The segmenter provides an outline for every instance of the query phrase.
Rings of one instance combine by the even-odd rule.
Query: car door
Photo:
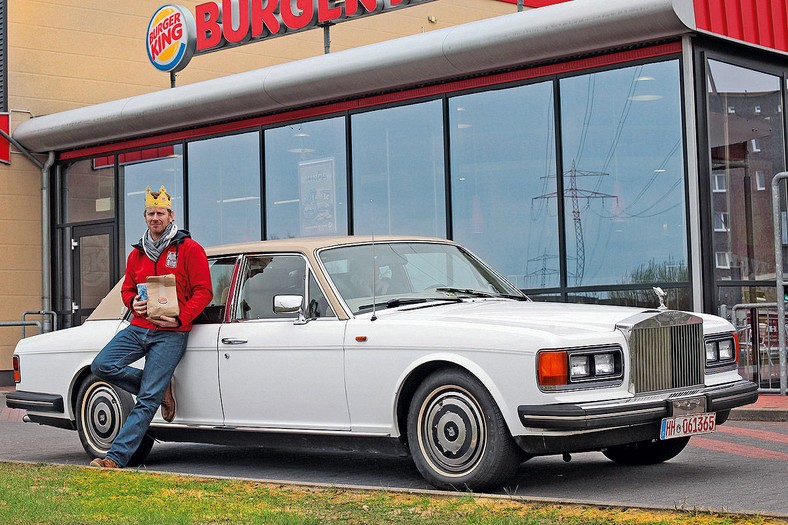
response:
[[[298,254],[247,255],[240,273],[231,321],[221,326],[219,336],[219,376],[225,426],[241,427],[332,430],[350,430],[344,380],[343,341],[345,322],[337,319],[310,271],[305,258]],[[308,311],[306,319],[298,313],[276,313],[273,298],[283,295],[300,296]]]
[[[224,319],[228,294],[236,265],[239,260],[237,256],[209,258],[213,297],[210,303],[195,321],[188,338],[187,349],[174,374],[177,404],[176,423],[184,424],[217,426],[223,423],[223,415],[219,388],[217,343],[220,328]]]

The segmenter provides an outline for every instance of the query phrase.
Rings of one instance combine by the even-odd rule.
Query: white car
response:
[[[292,444],[352,437],[365,445],[394,442],[409,452],[423,477],[435,487],[474,490],[497,488],[511,481],[520,463],[533,456],[600,450],[611,460],[628,465],[664,462],[680,453],[692,435],[710,432],[727,419],[731,409],[757,400],[757,387],[737,374],[738,340],[733,326],[720,317],[671,310],[533,302],[499,274],[455,242],[437,239],[347,237],[266,241],[208,249],[215,298],[189,336],[187,353],[175,372],[178,404],[175,421],[168,424],[157,415],[133,462],[140,464],[155,440],[225,443]],[[76,430],[89,457],[103,457],[134,403],[131,395],[90,374],[92,358],[128,320],[117,286],[82,326],[20,340],[14,357],[17,391],[7,394],[8,407],[26,409],[29,421]]]

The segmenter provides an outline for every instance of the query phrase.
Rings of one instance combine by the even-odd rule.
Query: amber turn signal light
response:
[[[540,386],[550,386],[565,385],[569,383],[569,373],[567,351],[556,351],[554,352],[540,352],[538,355],[538,379]]]

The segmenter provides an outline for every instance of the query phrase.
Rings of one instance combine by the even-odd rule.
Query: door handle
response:
[[[220,341],[224,344],[231,345],[245,344],[249,341],[247,339],[233,338],[224,338]]]

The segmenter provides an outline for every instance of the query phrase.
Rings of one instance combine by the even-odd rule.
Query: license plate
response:
[[[716,412],[704,413],[687,416],[669,417],[663,418],[661,422],[660,439],[663,440],[690,436],[714,432],[716,429]]]

